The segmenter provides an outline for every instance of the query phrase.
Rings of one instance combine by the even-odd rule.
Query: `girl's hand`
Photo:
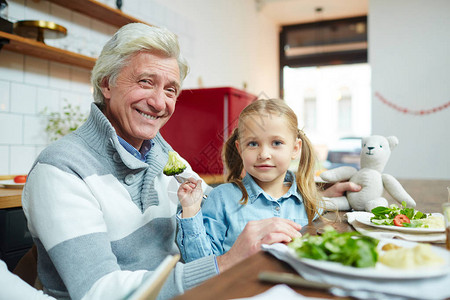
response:
[[[301,235],[300,231],[302,227],[293,221],[276,217],[253,221],[249,221],[241,233],[238,237],[229,251],[222,255],[217,257],[217,260],[220,272],[222,272],[255,253],[261,250],[261,244],[286,243],[291,242],[293,238],[302,236]]]
[[[183,209],[182,212],[182,218],[187,218],[195,216],[200,209],[203,193],[201,184],[202,182],[201,180],[197,180],[191,177],[186,181],[182,184],[180,186],[177,193],[178,197]]]

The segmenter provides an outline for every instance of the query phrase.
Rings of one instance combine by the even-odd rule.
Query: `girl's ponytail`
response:
[[[223,152],[223,162],[226,168],[228,174],[227,177],[227,182],[235,183],[241,190],[243,194],[242,198],[240,200],[240,204],[246,204],[248,199],[248,194],[242,182],[243,164],[242,159],[236,147],[236,142],[239,137],[238,132],[238,128],[236,128],[226,142],[223,147],[222,154]]]
[[[318,208],[322,206],[322,205],[316,184],[314,179],[315,167],[316,160],[315,157],[315,152],[312,144],[305,134],[302,130],[298,130],[298,138],[302,140],[302,147],[301,152],[300,163],[296,175],[297,186],[305,201],[304,202],[309,221],[312,222],[315,216],[318,212]]]

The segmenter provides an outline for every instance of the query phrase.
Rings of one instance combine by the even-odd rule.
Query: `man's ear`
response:
[[[301,139],[297,138],[295,142],[292,154],[291,159],[294,160],[299,158],[301,153],[302,141]]]
[[[101,82],[101,90],[103,95],[105,99],[109,99],[111,98],[111,94],[109,82],[108,78],[104,78]]]

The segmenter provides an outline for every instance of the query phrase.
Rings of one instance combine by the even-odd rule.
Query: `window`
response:
[[[287,67],[294,68],[312,66],[318,66],[361,63],[367,63],[367,16],[334,20],[330,20],[317,22],[283,26],[280,35],[280,87],[284,86],[283,68]],[[283,89],[280,96],[284,98]]]
[[[348,64],[344,65],[296,68],[284,68],[285,84],[285,101],[294,111],[297,115],[299,123],[299,128],[303,128],[314,145],[328,144],[343,137],[354,136],[366,136],[371,134],[371,97],[370,76],[371,72],[369,64]]]
[[[348,88],[343,88],[339,91],[338,102],[338,130],[344,135],[351,134],[352,130],[352,98],[350,92]]]
[[[317,108],[316,101],[316,97],[311,95],[306,95],[304,99],[304,106],[303,115],[304,125],[304,129],[310,132],[312,132],[316,131]]]
[[[299,120],[299,127],[304,128],[316,151],[319,159],[322,163],[326,159],[328,150],[336,141],[340,141],[344,137],[358,137],[371,135],[371,106],[370,67],[367,63],[367,16],[284,26],[280,34],[280,95],[296,113]]]

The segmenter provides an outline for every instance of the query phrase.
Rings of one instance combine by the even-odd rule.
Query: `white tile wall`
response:
[[[49,6],[50,6],[48,1],[31,1],[27,0],[26,3],[25,9],[24,18],[28,20],[39,20],[50,21],[49,16]]]
[[[0,80],[0,112],[4,112],[9,111],[10,91],[10,86],[9,82]]]
[[[50,13],[52,17],[53,22],[65,27],[68,29],[70,28],[71,18],[71,11],[68,9],[56,4],[52,3],[50,5]]]
[[[35,159],[36,155],[35,146],[11,146],[10,151],[10,174],[27,174]]]
[[[71,27],[71,11],[68,9],[62,7],[53,3],[50,3],[50,8],[51,20],[57,24],[63,26],[68,30],[68,34],[70,34],[71,30],[69,30]],[[68,50],[70,44],[68,35],[67,37],[56,39],[47,39],[45,43],[51,46],[58,47],[63,49]]]
[[[9,145],[18,145],[22,144],[23,140],[22,136],[23,134],[23,116],[18,114],[12,114],[0,113],[0,143],[2,146]]]
[[[51,112],[55,112],[59,111],[60,108],[59,103],[60,92],[57,90],[52,89],[43,87],[38,87],[37,90],[37,112],[39,113],[43,112],[46,108],[49,113]]]
[[[24,82],[28,84],[39,86],[48,86],[49,78],[49,62],[41,59],[30,56],[25,56],[24,73]]]
[[[9,154],[9,146],[0,146],[0,170],[9,170],[9,161],[10,163]]]
[[[0,60],[0,79],[4,79],[10,81],[23,82],[24,76],[24,55],[12,52],[2,49],[0,54],[2,58]]]
[[[90,39],[91,38],[89,34],[91,25],[91,18],[79,13],[74,12],[72,15],[72,24],[69,33],[69,38],[75,41],[69,45],[74,47],[69,47],[70,51],[71,51],[85,55],[90,55],[90,50],[88,46],[89,43],[92,43]]]
[[[73,68],[71,69],[70,78],[70,90],[76,92],[84,92],[89,91],[90,87],[91,87],[90,82],[90,71],[86,69],[78,68]]]
[[[55,62],[50,62],[49,82],[49,86],[56,89],[63,89],[67,90],[70,89],[70,71],[71,67],[65,64],[63,64]]]
[[[137,16],[139,15],[141,9],[140,0],[137,0],[132,2],[130,1],[123,1],[122,10],[124,12],[130,15]],[[148,6],[151,7],[153,0],[144,0],[146,1]]]
[[[82,112],[89,112],[92,101],[90,79],[90,70],[24,55],[2,49],[0,53],[0,175],[27,173],[34,160],[48,143],[48,138],[45,132],[46,118],[42,113],[46,107],[48,112],[60,112],[68,100],[72,105],[79,105]],[[67,9],[61,6],[46,1],[22,0],[8,0],[8,16],[11,21],[30,19],[39,19],[52,21],[67,28],[68,32],[67,37],[59,39],[45,39],[48,45],[76,52],[93,57],[97,57],[106,41],[115,33],[116,27]],[[192,47],[190,36],[181,38],[181,33],[186,32],[189,26],[186,18],[169,9],[165,5],[154,0],[130,0],[125,2],[121,11],[151,24],[167,27],[179,35],[185,51],[193,53],[187,46]],[[99,0],[105,4],[115,7],[115,0]]]
[[[90,108],[90,103],[92,103],[92,99],[91,95],[84,93],[77,93],[66,91],[62,91],[60,94],[60,109],[62,109],[65,105],[66,101],[70,103],[74,106],[80,106],[81,111],[84,112],[88,112]]]
[[[45,116],[35,115],[31,116],[24,116],[23,144],[28,145],[46,145],[48,142],[47,134],[45,133],[46,121]]]
[[[36,101],[37,87],[31,85],[19,83],[11,83],[11,112],[27,114],[36,114]]]

